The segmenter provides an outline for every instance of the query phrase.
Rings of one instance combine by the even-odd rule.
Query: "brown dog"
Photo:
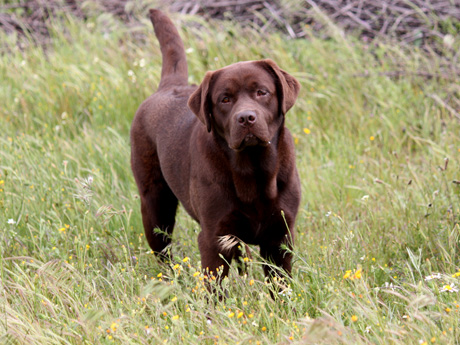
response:
[[[297,97],[300,86],[296,79],[282,70],[271,60],[240,62],[206,74],[200,86],[189,86],[186,56],[181,38],[170,19],[159,10],[150,10],[150,16],[162,51],[163,65],[158,91],[141,104],[134,118],[131,131],[132,169],[140,193],[143,224],[148,242],[153,251],[160,254],[170,242],[179,200],[187,211],[201,226],[202,230],[198,237],[202,268],[214,272],[222,265],[224,275],[228,274],[228,264],[239,255],[237,240],[260,246],[261,256],[290,274],[292,255],[281,247],[292,248],[294,224],[300,200],[300,183],[296,166],[293,140],[289,131],[284,126],[286,112],[292,107]],[[264,268],[266,275],[275,273],[267,264]]]

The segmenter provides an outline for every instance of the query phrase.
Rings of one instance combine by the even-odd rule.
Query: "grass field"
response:
[[[134,32],[106,15],[83,22],[69,18],[52,26],[52,43],[45,50],[32,46],[23,50],[17,49],[14,37],[1,34],[0,77],[0,276],[0,344],[456,344],[460,342],[460,282],[459,237],[460,123],[452,99],[460,97],[459,79],[443,67],[443,59],[412,47],[380,44],[365,45],[331,27],[331,39],[286,40],[282,35],[265,35],[227,23],[204,23],[198,18],[174,17],[186,44],[191,83],[199,83],[205,72],[237,61],[270,58],[298,78],[303,87],[295,107],[287,114],[287,125],[295,136],[297,163],[302,183],[302,202],[297,221],[293,276],[288,290],[272,299],[264,279],[257,249],[253,247],[247,275],[239,276],[235,268],[224,282],[229,297],[219,302],[205,290],[196,240],[200,228],[180,209],[172,247],[173,261],[170,266],[159,265],[144,239],[137,191],[129,164],[129,127],[138,105],[158,86],[161,63],[158,44],[149,23]]]

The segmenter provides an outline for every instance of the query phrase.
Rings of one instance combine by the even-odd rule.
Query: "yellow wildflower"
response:
[[[360,279],[362,275],[361,276],[362,269],[359,269],[355,272],[354,277],[354,278],[359,279]]]

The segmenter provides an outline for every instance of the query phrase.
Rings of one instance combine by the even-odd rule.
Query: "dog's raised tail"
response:
[[[164,13],[159,10],[154,9],[150,9],[150,18],[152,22],[156,36],[160,44],[162,55],[162,65],[161,80],[159,85],[159,89],[171,86],[179,86],[188,84],[188,70],[184,46],[181,38],[176,28],[170,19]]]

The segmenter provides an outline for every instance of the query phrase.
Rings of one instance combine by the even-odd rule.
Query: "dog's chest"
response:
[[[236,213],[239,215],[235,218],[234,227],[235,235],[246,243],[251,244],[260,244],[269,232],[270,233],[274,230],[274,226],[277,222],[277,218],[281,215],[281,209],[276,207],[275,203],[260,199],[251,204],[242,205]]]
[[[260,203],[264,198],[264,203],[258,206],[264,208],[266,201],[272,202],[278,197],[277,178],[278,169],[274,155],[269,152],[256,153],[246,155],[240,154],[234,161],[232,165],[231,174],[232,184],[237,198],[241,203],[249,204]]]
[[[253,204],[258,202],[262,199],[270,201],[275,200],[277,196],[278,192],[277,185],[276,176],[268,176],[258,175],[260,176],[254,175],[243,176],[233,175],[233,184],[236,196],[241,203],[248,204]]]

